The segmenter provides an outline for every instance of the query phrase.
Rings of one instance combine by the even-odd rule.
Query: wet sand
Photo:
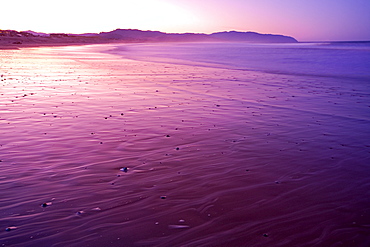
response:
[[[43,48],[30,48],[0,51],[1,72],[0,93],[0,199],[0,245],[5,246],[370,246],[370,241],[370,115],[369,84],[352,82],[345,79],[295,76],[187,65],[129,60],[102,51],[112,50],[114,45],[95,45]]]

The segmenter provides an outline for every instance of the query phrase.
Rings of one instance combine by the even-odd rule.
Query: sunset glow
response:
[[[22,18],[12,18],[1,15],[2,29],[33,30],[43,32],[49,32],[82,33],[93,32],[110,31],[117,28],[131,28],[149,30],[176,30],[178,27],[180,31],[188,29],[191,30],[193,26],[197,25],[200,21],[196,15],[185,7],[173,4],[169,1],[154,1],[146,0],[124,1],[109,0],[102,2],[78,1],[68,0],[64,1],[59,4],[50,4],[50,2],[45,0],[37,0],[33,1],[22,1],[22,8],[16,13]],[[13,2],[8,2],[8,9],[16,9],[19,3]]]
[[[311,41],[370,40],[370,1],[364,0],[351,1],[341,0],[303,1],[289,0],[279,1],[267,0],[257,1],[247,0],[243,1],[237,0],[224,1],[220,0],[148,0],[124,1],[112,0],[98,1],[74,0],[56,1],[36,0],[22,0],[18,1],[3,1],[0,8],[4,10],[0,16],[0,29],[9,29],[21,31],[30,30],[49,33],[56,32],[72,33],[107,32],[118,28],[125,29],[155,30],[165,32],[182,33],[186,32],[207,33],[232,30],[289,35],[294,37],[301,41]]]

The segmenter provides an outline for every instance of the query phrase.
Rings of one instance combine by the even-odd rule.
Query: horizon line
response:
[[[73,34],[77,35],[90,34],[97,34],[111,32],[117,30],[134,30],[146,32],[159,32],[167,34],[201,34],[208,35],[216,33],[227,32],[235,32],[254,33],[266,35],[279,35],[284,36],[291,37],[295,39],[300,43],[313,43],[334,42],[342,43],[359,42],[370,42],[370,39],[366,40],[304,40],[300,41],[296,38],[293,36],[277,33],[260,33],[262,32],[247,30],[249,31],[233,29],[228,29],[223,31],[207,32],[168,32],[157,30],[145,30],[134,28],[117,28],[110,31],[90,32],[80,32],[76,33],[68,32],[46,32],[30,30],[22,30],[22,31],[11,29],[1,29],[0,27],[0,31],[6,31],[27,32],[31,32],[45,34],[68,34],[73,35]]]

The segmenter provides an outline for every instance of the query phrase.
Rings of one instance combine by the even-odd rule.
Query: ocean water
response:
[[[279,88],[289,88],[308,99],[310,94],[321,91],[321,95],[317,94],[312,100],[319,100],[323,103],[331,98],[330,93],[345,101],[351,98],[339,96],[344,95],[350,95],[354,92],[362,94],[361,98],[367,98],[370,88],[370,42],[335,42],[331,43],[308,43],[286,44],[259,44],[237,43],[178,43],[156,44],[137,44],[117,46],[104,52],[118,55],[124,58],[142,61],[177,64],[220,69],[224,71],[243,72],[260,72],[272,75],[280,75],[282,80],[278,81],[274,80],[269,86]],[[320,112],[325,112],[329,114],[337,114],[343,117],[351,113],[351,117],[369,120],[369,113],[366,105],[356,105],[351,102],[345,103],[340,107],[321,106]],[[293,80],[285,80],[290,76],[296,76],[294,83],[289,83]],[[262,83],[268,85],[269,80]],[[302,87],[296,91],[297,87]],[[335,105],[340,103],[332,103]],[[308,91],[299,90],[304,89]]]
[[[370,60],[370,42],[336,42],[332,43],[305,43],[283,44],[259,44],[237,43],[184,43],[180,44],[176,43],[160,44],[136,44],[117,47],[113,51],[123,55],[125,57],[158,62],[165,58],[166,63],[170,57],[174,63],[185,64],[191,64],[195,62],[199,65],[210,66],[233,69],[259,71],[271,73],[313,76],[342,77],[347,77],[357,79],[370,80],[370,72],[369,68]]]
[[[334,43],[257,45],[237,43],[170,43],[166,44],[121,44],[0,50],[0,245],[7,246],[318,246],[370,246],[370,71],[370,52],[368,43]]]

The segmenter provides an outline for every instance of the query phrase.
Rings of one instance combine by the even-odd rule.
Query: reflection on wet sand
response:
[[[333,79],[285,75],[186,65],[134,61],[100,52],[112,48],[103,45],[93,46],[53,48],[39,48],[1,51],[0,145],[0,204],[1,220],[0,243],[6,246],[355,246],[369,245],[370,203],[369,161],[370,141],[367,92],[356,90],[357,85],[345,86],[347,82]]]

